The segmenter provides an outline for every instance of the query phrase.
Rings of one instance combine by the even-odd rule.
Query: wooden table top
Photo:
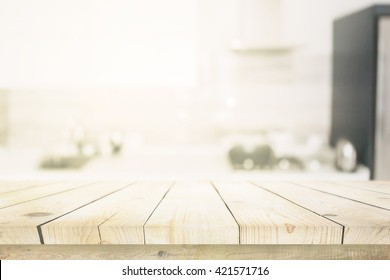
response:
[[[28,181],[0,181],[0,244],[390,244],[390,182],[338,182],[322,181],[300,182],[225,182],[221,181],[205,182],[46,182]]]

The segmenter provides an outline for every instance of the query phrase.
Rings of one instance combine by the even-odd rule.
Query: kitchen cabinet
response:
[[[288,52],[294,49],[295,46],[286,40],[285,27],[285,23],[283,19],[283,2],[279,0],[246,0],[244,1],[237,1],[237,19],[236,33],[235,37],[231,43],[231,48],[233,51],[246,53],[261,52]]]

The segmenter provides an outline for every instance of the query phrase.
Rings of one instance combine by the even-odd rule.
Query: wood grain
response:
[[[366,181],[344,181],[340,182],[332,182],[333,184],[337,186],[339,185],[346,186],[357,189],[362,189],[370,191],[379,193],[390,194],[390,184],[385,185],[379,182],[375,182],[371,181],[372,182]]]
[[[164,195],[172,184],[172,182],[140,182],[131,185],[82,208],[59,218],[42,226],[41,229],[46,244],[144,244],[143,226]]]
[[[376,181],[369,181],[369,183],[379,184],[382,185],[389,187],[390,187],[390,181],[382,181],[378,180]]]
[[[126,186],[128,183],[120,185],[114,185],[108,182],[97,182],[99,183],[90,184],[84,187],[71,190],[67,192],[54,195],[5,208],[0,210],[0,244],[39,244],[44,240],[41,240],[39,234],[40,226],[61,216],[78,209]]]
[[[99,226],[102,244],[145,244],[145,239],[144,226],[153,212],[158,206],[173,184],[173,182],[143,182],[138,184],[133,188],[130,189],[123,200],[123,205],[120,206],[116,214],[112,216]]]
[[[249,183],[238,182],[234,183],[220,182],[214,182],[215,186],[240,226],[240,244],[341,244],[343,230],[342,226],[276,195]]]
[[[37,181],[0,181],[0,194],[5,193],[21,190],[31,188],[38,186],[44,185],[46,184],[53,183],[55,182]]]
[[[390,244],[390,182],[254,182],[178,182],[172,185],[172,182],[98,182],[68,182],[0,181],[0,244],[99,244],[190,244],[332,244]]]
[[[353,200],[368,204],[390,210],[390,194],[373,192],[369,190],[356,188],[352,189],[350,187],[342,185],[342,183],[336,185],[330,182],[309,181],[311,182],[294,182],[297,184],[324,192],[336,195]]]
[[[320,215],[338,223],[344,226],[344,231],[343,244],[390,244],[390,211],[382,209],[330,194],[313,189],[286,182],[256,182],[255,184],[260,187],[287,199]]]
[[[152,215],[145,225],[145,240],[146,244],[239,244],[239,227],[214,188],[210,182],[179,182],[174,185]]]
[[[0,245],[0,259],[3,260],[390,260],[390,245],[82,245]]]
[[[0,209],[12,206],[13,205],[19,204],[30,201],[53,195],[59,193],[71,190],[85,185],[85,183],[65,182],[59,182],[57,183],[47,184],[41,185],[37,185],[32,187],[19,189],[15,189],[14,191],[2,193],[0,195]]]

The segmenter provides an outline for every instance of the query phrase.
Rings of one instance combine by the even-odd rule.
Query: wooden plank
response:
[[[383,185],[389,187],[390,185],[390,180],[386,181],[383,181],[378,180],[374,181],[369,181],[371,182],[375,182],[373,183]]]
[[[145,244],[239,244],[239,229],[237,224],[222,200],[210,182],[181,182],[174,185],[152,215],[145,225]]]
[[[361,189],[351,189],[351,187],[345,186],[341,184],[334,184],[329,182],[311,181],[305,182],[293,182],[302,186],[309,187],[324,192],[336,195],[353,200],[354,200],[375,206],[390,210],[390,194],[372,192],[372,191]]]
[[[83,246],[77,245],[0,245],[0,259],[3,260],[390,260],[390,245],[87,245]]]
[[[340,224],[344,225],[344,231],[343,244],[390,244],[390,211],[382,209],[323,192],[291,183],[283,182],[256,182],[256,185],[271,192],[281,196],[291,201],[316,213]]]
[[[98,182],[84,187],[75,189],[48,197],[43,198],[20,204],[5,208],[0,210],[0,244],[37,244],[41,243],[40,237],[38,233],[41,225],[95,201],[128,185],[128,183]]]
[[[0,181],[0,194],[26,189],[31,188],[38,186],[45,185],[50,183],[54,183],[55,182],[39,181],[22,181],[18,180],[20,181]]]
[[[0,196],[0,209],[12,206],[18,204],[34,200],[52,195],[80,187],[87,183],[68,182],[60,183],[47,184],[42,186],[38,185],[37,186],[24,189],[18,189],[11,192],[1,193]]]
[[[240,226],[240,244],[341,244],[342,238],[343,227],[340,225],[271,193],[249,183],[243,182],[214,182],[215,186]]]
[[[124,202],[123,207],[120,207],[119,211],[99,226],[101,241],[104,244],[144,244],[145,242],[144,225],[167,193],[173,184],[173,182],[144,182],[135,186]]]
[[[373,181],[341,181],[339,182],[332,182],[332,183],[337,185],[341,185],[353,188],[362,189],[374,192],[381,193],[390,194],[390,184],[386,185],[383,184],[379,182]]]
[[[143,182],[141,183],[136,183],[111,195],[101,199],[78,210],[68,214],[42,226],[41,230],[46,244],[144,244],[143,226],[155,208],[161,200],[173,182]]]

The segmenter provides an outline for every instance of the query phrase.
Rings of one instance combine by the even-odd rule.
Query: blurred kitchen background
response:
[[[163,0],[73,0],[61,1],[39,0],[0,0],[0,179],[70,178],[120,178],[165,179],[169,178],[254,179],[369,179],[369,168],[359,164],[343,171],[335,165],[336,152],[329,144],[331,119],[332,61],[332,24],[335,19],[376,3],[369,0]]]

